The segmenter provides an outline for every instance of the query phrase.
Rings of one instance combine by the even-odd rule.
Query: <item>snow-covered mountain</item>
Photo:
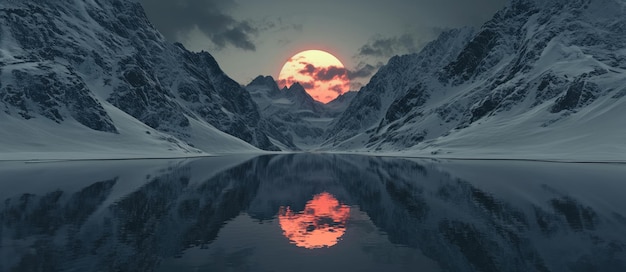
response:
[[[268,150],[336,150],[400,152],[405,155],[426,155],[467,157],[583,158],[622,159],[626,151],[626,128],[624,121],[626,97],[626,4],[621,0],[514,0],[479,29],[464,28],[446,31],[419,53],[392,58],[359,92],[350,92],[325,105],[314,101],[299,84],[280,90],[272,77],[259,77],[244,88],[224,74],[212,56],[206,52],[192,53],[179,44],[168,44],[148,21],[140,5],[135,0],[63,1],[3,1],[0,13],[0,159],[71,157],[135,157],[259,151],[256,147]]]
[[[299,150],[315,148],[322,142],[325,131],[333,119],[343,112],[354,96],[355,92],[347,92],[327,104],[316,101],[307,93],[303,86],[297,83],[287,88],[280,89],[274,79],[270,76],[259,76],[245,87],[258,106],[262,118],[261,125],[263,129],[276,145],[281,146],[283,150]]]
[[[626,151],[626,128],[623,117],[626,113],[626,2],[619,0],[536,1],[532,0],[514,0],[477,31],[462,29],[448,31],[424,48],[420,53],[392,58],[357,95],[345,112],[336,120],[326,134],[325,149],[397,151],[404,150],[414,154],[443,155],[448,156],[537,157],[538,153],[553,158],[590,158],[621,159]]]
[[[206,52],[192,53],[179,44],[170,44],[154,28],[147,19],[140,4],[133,0],[59,1],[26,1],[3,1],[0,7],[0,88],[0,151],[6,156],[18,156],[17,153],[46,151],[65,152],[144,152],[177,154],[211,152],[249,151],[256,150],[252,145],[269,151],[278,149],[259,128],[260,118],[257,107],[243,87],[224,74],[212,56]]]

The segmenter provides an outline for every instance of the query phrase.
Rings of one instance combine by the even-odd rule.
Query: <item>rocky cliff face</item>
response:
[[[254,146],[268,150],[324,149],[328,150],[405,151],[423,154],[451,154],[464,155],[511,152],[548,153],[572,156],[572,147],[598,158],[614,152],[615,146],[626,149],[622,135],[626,133],[621,117],[626,113],[626,55],[626,5],[620,0],[537,1],[533,0],[514,0],[478,30],[467,28],[446,31],[419,53],[392,58],[360,92],[350,94],[326,105],[315,102],[299,84],[280,91],[272,78],[258,77],[245,89],[224,74],[210,54],[189,52],[181,44],[168,44],[147,20],[140,5],[133,0],[61,1],[42,1],[28,0],[3,3],[0,12],[0,118],[3,126],[0,136],[5,142],[0,151],[35,151],[52,146],[58,151],[87,142],[75,150],[82,150],[107,145],[124,151],[146,144],[143,148],[186,153],[252,151]]]
[[[170,44],[157,32],[147,19],[140,5],[133,0],[99,0],[95,1],[9,1],[0,7],[0,105],[3,109],[1,114],[21,118],[25,123],[32,119],[48,119],[63,125],[67,119],[73,119],[88,129],[109,133],[120,133],[105,106],[110,105],[156,130],[173,137],[183,145],[195,146],[201,150],[208,144],[196,139],[216,128],[262,149],[273,150],[277,149],[259,128],[260,115],[249,95],[240,85],[225,75],[211,55],[205,52],[192,53],[179,44]]]
[[[623,1],[610,0],[594,1],[541,1],[515,0],[475,32],[468,30],[455,30],[444,33],[418,54],[395,57],[372,78],[371,82],[360,91],[355,100],[327,133],[325,146],[330,149],[389,150],[420,150],[435,154],[448,153],[475,148],[497,148],[501,150],[518,146],[523,148],[553,143],[556,149],[565,150],[573,145],[586,146],[608,143],[619,144],[620,125],[626,84],[626,18],[626,8]]]
[[[265,77],[259,76],[246,86],[253,99],[258,105],[262,119],[261,125],[269,136],[286,150],[303,150],[316,148],[322,142],[324,134],[331,121],[343,112],[354,96],[354,92],[349,92],[326,104],[315,101],[300,84],[296,83],[288,88],[279,89],[274,79],[270,76]]]
[[[346,141],[354,137],[360,138],[363,133],[371,134],[393,104],[396,109],[402,101],[408,102],[410,96],[423,97],[429,97],[429,94],[421,94],[422,90],[418,82],[429,80],[425,75],[443,67],[457,55],[469,41],[474,34],[474,30],[470,28],[463,28],[442,33],[439,38],[428,45],[418,54],[414,54],[394,57],[373,76],[370,82],[359,91],[352,102],[347,108],[333,123],[327,134],[327,144],[334,147],[353,148],[365,145],[365,139],[347,142]],[[392,115],[404,115],[416,105],[404,105],[404,111],[388,113]]]

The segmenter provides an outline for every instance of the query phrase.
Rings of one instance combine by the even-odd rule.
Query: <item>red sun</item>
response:
[[[306,205],[304,211],[295,214],[289,207],[281,207],[278,214],[279,223],[283,231],[283,235],[288,238],[295,246],[312,249],[334,246],[345,233],[346,223],[349,217],[350,210],[349,206],[340,204],[338,200],[331,194],[325,192],[315,196]]]
[[[308,50],[296,54],[287,61],[282,68],[278,78],[278,84],[281,88],[288,87],[297,82],[303,86],[309,95],[314,99],[323,103],[327,103],[333,100],[339,95],[349,91],[350,83],[348,73],[341,61],[331,54],[327,52],[319,50]]]

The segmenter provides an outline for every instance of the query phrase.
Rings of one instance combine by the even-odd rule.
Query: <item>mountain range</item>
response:
[[[626,2],[613,0],[585,1],[548,1],[514,0],[479,29],[456,29],[445,32],[418,53],[392,58],[358,94],[344,113],[336,120],[326,134],[325,149],[394,151],[401,153],[457,157],[589,158],[622,159],[626,147],[624,122],[626,86]]]
[[[223,72],[213,57],[208,52],[192,53],[179,44],[171,44],[151,25],[138,2],[125,0],[79,1],[12,1],[4,2],[0,8],[0,79],[0,122],[3,128],[0,135],[3,140],[2,153],[15,158],[31,152],[27,157],[37,157],[44,153],[64,153],[64,157],[81,157],[82,153],[103,154],[101,156],[143,156],[148,155],[162,156],[251,151],[260,149],[278,150],[260,128],[260,113],[247,91]]]
[[[173,156],[301,150],[386,153],[411,156],[620,160],[626,152],[626,128],[623,121],[626,109],[626,3],[620,0],[513,0],[480,28],[464,28],[447,30],[417,53],[394,57],[374,75],[369,83],[357,92],[349,92],[327,105],[314,101],[299,83],[280,90],[273,78],[260,76],[244,87],[227,76],[208,52],[189,52],[180,44],[169,44],[150,23],[139,4],[132,0],[66,1],[26,1],[5,2],[0,8],[0,110],[0,158],[5,159]]]
[[[287,88],[279,89],[275,80],[270,76],[259,76],[245,87],[250,93],[253,100],[258,105],[263,123],[264,130],[276,144],[284,150],[305,150],[315,148],[323,141],[326,130],[330,124],[339,114],[343,113],[356,94],[356,92],[348,92],[341,95],[331,102],[324,104],[313,99],[298,82]]]

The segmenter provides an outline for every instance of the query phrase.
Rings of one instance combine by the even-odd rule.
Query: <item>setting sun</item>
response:
[[[341,61],[331,54],[327,52],[319,50],[308,50],[296,54],[287,61],[282,68],[278,78],[278,85],[281,87],[288,87],[295,83],[300,83],[311,97],[323,103],[327,103],[349,90],[350,84],[348,73]]]
[[[345,233],[346,223],[349,217],[350,207],[342,204],[331,194],[325,192],[315,196],[306,205],[304,211],[295,214],[289,207],[281,207],[279,214],[279,223],[283,231],[284,236],[288,238],[295,246],[311,249],[334,246]]]

